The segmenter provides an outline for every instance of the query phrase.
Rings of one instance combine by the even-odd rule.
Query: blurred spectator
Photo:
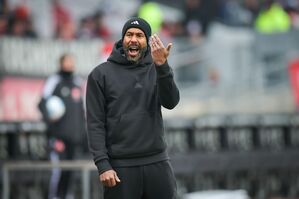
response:
[[[43,118],[48,128],[47,133],[49,144],[49,154],[51,162],[57,163],[60,160],[73,160],[78,150],[83,150],[82,146],[86,146],[85,139],[85,122],[82,95],[83,97],[82,85],[82,81],[78,76],[74,75],[75,67],[73,57],[69,54],[63,54],[60,59],[60,68],[58,72],[48,78],[44,86],[41,100],[39,104],[39,108],[43,116]],[[71,175],[70,171],[65,171],[61,172],[61,170],[57,168],[52,170],[49,191],[49,199],[59,198],[60,199],[65,199],[68,193],[68,188],[70,181]],[[54,103],[53,96],[63,101],[60,103]],[[64,106],[64,111],[62,111]]]
[[[152,2],[144,2],[140,7],[138,11],[138,17],[145,19],[150,25],[153,33],[159,33],[160,31],[163,20],[163,14],[161,9],[158,3]]]
[[[71,41],[75,39],[76,37],[76,31],[75,24],[71,23],[73,22],[70,22],[66,23],[58,27],[56,30],[55,38],[58,39],[65,41]]]
[[[10,13],[7,31],[8,35],[15,37],[30,38],[37,38],[37,35],[33,28],[31,18],[31,14],[29,8],[25,5],[19,5]]]
[[[184,29],[182,24],[181,21],[163,21],[160,32],[160,36],[163,42],[164,41],[165,43],[169,43],[174,40],[172,39],[175,38],[182,37],[184,34]]]
[[[82,39],[87,39],[100,38],[106,41],[110,39],[111,35],[111,34],[108,28],[105,24],[103,18],[103,13],[101,12],[97,12],[93,15],[89,16],[82,19],[79,27],[77,33],[77,38]]]
[[[225,1],[221,1],[221,8],[219,13],[219,17],[220,21],[227,25],[234,26],[247,26],[252,25],[255,17],[254,14],[258,14],[256,13],[251,13],[254,12],[258,12],[258,10],[256,11],[254,0],[245,0],[244,5],[238,0],[227,0]],[[253,10],[251,12],[250,8],[251,9]]]
[[[7,34],[8,28],[8,20],[6,15],[2,14],[0,14],[0,36],[3,36]]]
[[[59,29],[59,27],[64,25],[65,24],[69,23],[71,21],[71,17],[69,11],[61,4],[59,0],[53,0],[52,3],[52,8],[54,20],[54,23],[55,29]]]
[[[55,38],[64,40],[69,41],[74,39],[76,30],[75,29],[75,25],[71,17],[71,15],[69,11],[60,3],[60,0],[53,0],[52,3],[52,9],[53,13],[55,34]]]
[[[104,16],[103,12],[99,12],[101,11],[95,13],[97,14],[94,15],[95,25],[96,23],[95,33],[97,37],[105,40],[109,40],[110,39],[112,35],[110,31],[106,25],[104,20]]]
[[[289,11],[288,9],[289,17],[290,15],[291,24],[294,29],[299,29],[299,11],[294,9],[290,9]]]
[[[290,0],[283,2],[285,3],[284,5],[285,9],[289,15],[291,22],[291,26],[295,29],[299,29],[299,0]]]
[[[217,0],[185,0],[185,9],[184,11],[185,15],[185,19],[184,24],[187,35],[190,36],[193,41],[197,41],[207,34],[210,23],[213,19],[215,15],[215,13],[217,9]]]
[[[77,38],[82,39],[92,39],[96,37],[95,31],[96,27],[95,21],[93,17],[86,17],[82,19],[79,26],[77,34]]]
[[[5,14],[9,11],[8,10],[7,0],[0,0],[0,12],[1,14]]]
[[[219,70],[218,70],[215,68],[209,68],[208,71],[208,76],[209,82],[212,87],[217,87],[219,85],[220,79],[220,74]]]
[[[252,22],[251,20],[251,25],[254,22],[259,13],[260,9],[260,5],[259,0],[244,0],[244,6],[250,13]]]
[[[255,29],[260,32],[263,33],[267,33],[284,32],[288,31],[291,27],[291,23],[290,18],[288,14],[280,4],[273,0],[265,0],[263,3],[261,12],[260,13],[256,20],[255,25]]]
[[[202,0],[186,0],[185,15],[186,16],[184,24],[187,35],[188,36],[190,36],[192,40],[199,40],[205,30],[203,30],[203,22],[202,4]]]

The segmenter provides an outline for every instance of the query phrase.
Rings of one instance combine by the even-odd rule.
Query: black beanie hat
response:
[[[148,42],[150,35],[151,37],[151,28],[148,22],[141,18],[136,17],[129,19],[124,25],[122,31],[122,41],[126,33],[126,31],[130,28],[136,28],[141,29],[144,33],[146,37],[146,38]]]

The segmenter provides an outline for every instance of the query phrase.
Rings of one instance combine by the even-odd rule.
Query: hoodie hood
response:
[[[124,66],[127,67],[134,68],[132,67],[146,66],[152,64],[152,58],[150,52],[149,54],[150,50],[149,45],[144,56],[139,63],[135,63],[131,61],[130,61],[126,58],[122,44],[122,40],[119,40],[119,41],[115,43],[112,51],[107,61],[113,62]]]

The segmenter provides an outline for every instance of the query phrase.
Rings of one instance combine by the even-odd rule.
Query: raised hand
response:
[[[159,66],[165,63],[169,55],[171,47],[172,47],[172,43],[169,43],[166,48],[160,39],[157,34],[153,34],[155,35],[151,36],[150,41],[151,53],[153,60],[154,63]]]

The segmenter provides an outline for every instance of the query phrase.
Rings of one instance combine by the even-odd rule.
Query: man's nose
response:
[[[134,34],[131,39],[131,42],[137,42],[137,38]]]

